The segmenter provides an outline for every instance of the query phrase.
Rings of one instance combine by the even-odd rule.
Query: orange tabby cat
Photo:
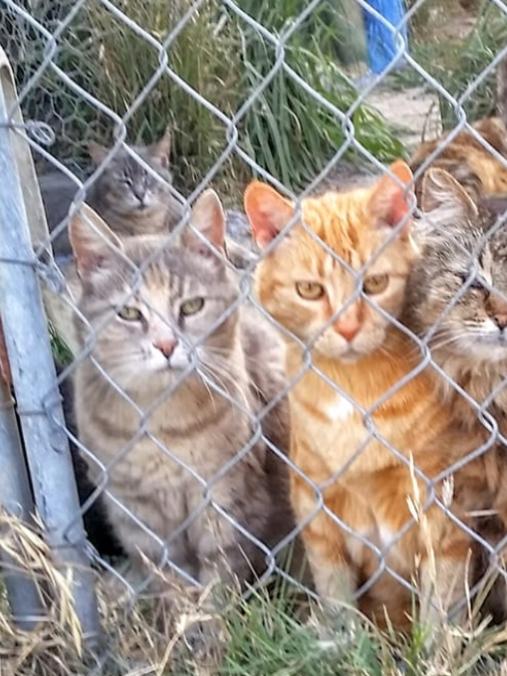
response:
[[[427,508],[424,529],[410,518],[409,500],[424,502],[431,497],[424,480],[413,480],[409,460],[430,479],[436,479],[435,492],[441,497],[443,487],[438,475],[481,442],[451,427],[451,414],[435,393],[434,374],[429,368],[418,371],[401,383],[421,362],[421,355],[410,338],[390,323],[384,312],[396,318],[402,309],[406,281],[415,253],[407,225],[393,229],[402,220],[408,221],[413,195],[405,188],[413,179],[407,164],[398,161],[389,168],[393,177],[385,176],[369,188],[302,199],[301,209],[306,228],[302,227],[292,204],[265,183],[252,182],[245,193],[245,206],[257,243],[264,248],[294,219],[295,223],[289,233],[270,246],[256,272],[256,292],[265,309],[295,338],[287,338],[287,373],[296,383],[290,392],[291,420],[291,457],[302,473],[291,472],[291,499],[302,533],[318,594],[332,604],[353,600],[355,592],[370,579],[367,594],[359,593],[359,607],[382,624],[386,610],[395,627],[408,625],[411,595],[389,572],[380,572],[381,551],[390,570],[410,581],[419,574],[422,618],[431,623],[437,611],[434,599],[441,601],[446,609],[465,596],[467,557],[471,544],[469,537],[434,503]],[[463,518],[451,495],[450,511]],[[432,575],[430,549],[435,555],[436,575]],[[308,368],[308,354],[303,345],[310,346],[312,368]],[[399,451],[398,455],[382,442],[382,438]],[[320,238],[337,256],[325,251]],[[400,530],[412,521],[412,526],[402,534]]]

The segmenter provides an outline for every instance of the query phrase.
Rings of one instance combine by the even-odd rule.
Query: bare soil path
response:
[[[442,128],[437,97],[435,93],[428,91],[423,87],[412,87],[401,90],[393,90],[387,87],[381,87],[375,89],[367,99],[367,103],[379,111],[399,132],[399,138],[410,153],[421,141],[423,133],[427,140],[440,135]]]

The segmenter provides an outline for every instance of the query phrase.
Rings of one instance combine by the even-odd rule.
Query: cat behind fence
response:
[[[382,625],[390,621],[397,629],[409,626],[414,616],[410,584],[417,581],[421,622],[432,627],[447,610],[464,599],[470,582],[468,557],[472,555],[473,540],[434,500],[449,503],[445,479],[452,465],[482,445],[484,430],[465,430],[455,418],[452,406],[439,396],[436,375],[430,367],[420,369],[421,355],[416,343],[389,319],[401,316],[408,278],[417,256],[409,222],[411,171],[400,161],[389,168],[394,177],[385,176],[370,187],[344,193],[331,193],[301,200],[302,217],[307,229],[301,227],[294,205],[264,183],[254,182],[245,192],[245,208],[259,246],[271,244],[256,271],[257,294],[268,313],[287,330],[287,374],[295,383],[289,394],[292,424],[290,457],[300,471],[291,473],[291,498],[318,592],[331,611],[356,600],[361,610]],[[471,523],[464,506],[452,492],[448,508],[461,522]],[[383,562],[406,581],[406,587],[380,567]],[[280,231],[292,221],[296,221],[287,237],[275,241]],[[312,368],[308,369],[302,344],[311,346]],[[426,482],[434,480],[435,498]],[[322,507],[315,486],[321,487]]]
[[[171,134],[168,127],[161,139],[149,145],[120,146],[110,158],[111,149],[95,142],[88,143],[88,150],[95,168],[104,164],[103,170],[88,189],[85,200],[119,237],[155,234],[163,235],[173,230],[184,216],[184,205],[171,188],[173,176],[170,170]],[[50,232],[55,231],[68,215],[69,209],[78,191],[76,183],[59,170],[39,175],[39,183]],[[227,223],[233,238],[226,237],[225,244],[226,253],[233,264],[241,267],[252,259],[244,233],[248,231],[246,219],[235,211],[227,211]],[[53,251],[57,257],[66,257],[72,254],[67,228],[63,228],[52,239]]]
[[[474,123],[472,127],[478,137],[477,139],[469,130],[461,131],[451,139],[448,133],[435,140],[422,143],[414,153],[409,164],[417,177],[416,184],[416,193],[420,204],[423,187],[423,178],[428,169],[437,168],[447,171],[462,185],[471,198],[477,200],[484,196],[501,195],[507,194],[507,57],[503,57],[497,68],[497,116],[483,118]],[[482,141],[489,145],[501,158],[496,158],[493,153]],[[431,163],[421,172],[420,170],[431,158]]]
[[[75,319],[82,344],[91,330],[96,335],[90,357],[78,363],[75,379],[75,408],[80,441],[107,467],[109,492],[119,501],[106,500],[109,518],[125,550],[143,573],[143,556],[157,565],[164,562],[164,542],[169,560],[184,577],[205,584],[234,574],[242,583],[267,569],[270,549],[291,529],[291,514],[286,495],[284,463],[267,447],[261,432],[282,451],[287,443],[288,421],[284,394],[283,347],[276,334],[253,308],[240,306],[237,282],[223,261],[189,231],[178,248],[159,235],[119,239],[92,210],[86,210],[74,218],[69,230],[82,287],[79,309],[91,327]],[[191,223],[219,250],[223,249],[225,222],[222,208],[214,191],[206,191],[192,209]],[[90,462],[91,476],[97,481],[102,473]],[[135,268],[150,260],[142,275],[136,276]],[[87,224],[88,217],[99,230],[99,235]],[[280,394],[281,402],[265,409]]]
[[[171,189],[172,175],[170,169],[171,135],[168,128],[160,140],[150,145],[122,146],[108,159],[109,149],[92,141],[88,145],[90,155],[96,167],[105,164],[102,171],[87,191],[85,199],[87,204],[96,211],[116,235],[122,239],[133,236],[146,235],[163,235],[172,231],[181,221],[184,216],[184,206]],[[74,329],[72,304],[77,302],[80,292],[80,286],[72,259],[72,254],[67,225],[69,210],[78,192],[78,188],[73,180],[60,171],[53,171],[39,176],[39,182],[54,253],[65,280],[70,303],[53,294],[46,299],[58,335],[62,338],[74,355],[80,347]],[[255,259],[250,240],[244,236],[249,232],[247,220],[240,212],[229,209],[226,213],[227,228],[230,234],[225,237],[223,250],[228,260],[238,268],[244,268]],[[148,166],[149,170],[138,161],[137,156]],[[173,234],[173,242],[177,245],[177,238]]]
[[[106,222],[119,237],[146,234],[164,234],[177,224],[183,213],[182,205],[171,192],[172,176],[169,167],[171,144],[171,133],[167,129],[164,135],[158,142],[145,146],[139,145],[128,148],[135,153],[134,157],[126,147],[120,147],[106,163],[103,170],[87,191],[86,201]],[[39,182],[50,233],[68,216],[69,208],[78,191],[76,183],[59,170],[40,175]],[[53,249],[56,256],[69,256],[71,251],[67,227],[53,239]],[[89,154],[96,168],[105,163],[110,149],[91,141],[88,145]],[[151,170],[151,173],[137,160],[135,155],[139,156]]]
[[[427,172],[422,185],[422,205],[425,215],[416,231],[421,254],[414,266],[407,289],[407,299],[403,318],[406,325],[429,343],[433,359],[449,377],[438,381],[442,399],[450,407],[466,433],[483,428],[481,418],[484,414],[497,425],[501,435],[507,439],[507,389],[505,381],[507,371],[507,201],[487,198],[474,202],[465,189],[445,170],[437,168]],[[477,514],[473,529],[494,548],[507,536],[507,448],[501,438],[494,447],[486,449],[477,459],[470,461],[456,477],[455,490],[469,512]],[[487,602],[487,610],[497,622],[507,617],[507,591],[501,574]],[[489,564],[490,553],[481,547],[484,562],[478,569],[476,579],[482,575]]]

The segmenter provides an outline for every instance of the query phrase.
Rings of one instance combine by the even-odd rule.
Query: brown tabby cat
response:
[[[282,344],[253,308],[237,307],[239,290],[224,261],[189,232],[181,249],[156,236],[131,237],[121,241],[92,210],[72,221],[69,232],[83,289],[79,309],[96,333],[89,357],[79,363],[75,379],[75,403],[79,438],[99,459],[89,467],[97,483],[103,475],[100,468],[107,468],[107,488],[117,501],[107,500],[110,519],[127,553],[140,565],[142,555],[160,564],[166,543],[169,559],[185,577],[204,584],[231,571],[243,582],[266,569],[266,550],[260,543],[271,547],[292,527],[288,501],[284,497],[283,468],[261,438],[256,438],[255,415],[260,415],[265,435],[282,447],[287,441],[288,419],[283,400],[271,410],[263,408],[285,387]],[[219,200],[212,190],[201,195],[192,212],[192,223],[216,248],[223,249],[225,220]],[[91,329],[77,321],[82,345]],[[145,263],[141,276],[134,272]]]
[[[505,159],[502,163],[495,156],[467,131],[462,131],[455,136],[450,143],[440,150],[436,158],[432,160],[430,167],[444,169],[456,179],[473,199],[478,199],[484,195],[507,194],[507,57],[499,64],[497,74],[497,105],[499,116],[482,119],[472,125],[479,135]],[[416,183],[416,193],[420,204],[424,172],[418,176],[418,170],[447,137],[444,136],[433,141],[424,143],[417,149],[410,161],[411,168],[418,177]]]
[[[426,175],[423,183],[422,206],[426,216],[416,231],[422,254],[416,263],[408,285],[405,318],[407,324],[422,336],[428,335],[433,358],[472,398],[495,418],[502,428],[503,433],[507,435],[507,390],[502,384],[507,374],[507,230],[505,225],[487,235],[497,221],[498,214],[487,201],[475,204],[465,190],[450,174],[440,169],[431,169]],[[443,378],[441,384],[465,426],[473,427],[477,424],[478,412]]]
[[[465,434],[450,423],[451,412],[436,396],[433,371],[416,369],[421,359],[407,335],[389,322],[389,315],[397,317],[402,310],[406,283],[415,255],[407,224],[394,237],[393,228],[410,214],[409,197],[403,187],[413,180],[408,166],[399,161],[389,168],[396,179],[384,176],[373,187],[301,200],[303,228],[292,204],[267,185],[254,181],[245,192],[245,207],[259,246],[266,247],[296,217],[296,223],[289,233],[267,251],[256,272],[257,295],[265,308],[294,338],[287,338],[287,373],[296,383],[289,393],[291,416],[291,458],[302,473],[291,472],[291,499],[298,520],[304,527],[302,534],[318,593],[332,604],[353,600],[356,591],[368,580],[371,587],[359,596],[359,607],[382,624],[386,613],[398,628],[408,625],[411,605],[408,591],[387,573],[379,574],[379,552],[383,553],[388,567],[409,582],[415,576],[420,582],[422,618],[430,623],[439,615],[432,600],[446,608],[464,597],[470,539],[432,500],[419,524],[411,518],[410,502],[424,502],[430,498],[424,479],[411,475],[410,460],[427,478],[435,480],[436,495],[442,495],[441,473],[462,455],[480,444],[480,438]],[[435,556],[436,576],[431,575],[431,548]],[[311,348],[311,368],[307,367],[305,345]],[[460,509],[451,501],[450,509],[461,519]],[[320,507],[318,486],[325,505]]]
[[[455,487],[458,498],[467,510],[490,513],[479,519],[475,527],[481,536],[494,545],[507,534],[507,230],[507,204],[497,200],[487,200],[476,205],[453,177],[441,169],[433,169],[426,173],[422,188],[422,208],[427,213],[417,232],[422,255],[415,264],[408,286],[404,322],[428,342],[434,360],[452,380],[439,379],[442,395],[466,431],[482,427],[479,417],[482,410],[496,424],[506,440],[489,449],[478,459],[467,464],[460,473]],[[501,588],[489,602],[488,612],[492,612],[496,620],[505,618],[507,613],[507,593]],[[503,225],[495,230],[498,216],[505,213]],[[457,385],[472,399],[468,401],[452,383]]]

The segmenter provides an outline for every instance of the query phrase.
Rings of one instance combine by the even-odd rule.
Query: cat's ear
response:
[[[425,173],[422,183],[422,193],[421,204],[423,212],[430,212],[444,206],[448,209],[452,209],[459,216],[463,218],[470,218],[474,219],[478,213],[478,209],[472,199],[458,181],[445,170],[437,168],[432,168]]]
[[[373,189],[368,208],[374,217],[380,224],[395,228],[410,212],[411,208],[415,203],[415,196],[413,190],[413,175],[408,165],[403,160],[399,160],[390,165],[389,172],[379,179]],[[407,235],[409,228],[408,220],[402,230],[402,235]]]
[[[164,168],[169,167],[170,159],[172,136],[171,127],[168,125],[159,141],[151,145],[150,149],[152,156],[156,158]]]
[[[225,231],[226,227],[225,220],[225,216],[220,199],[217,194],[213,189],[206,189],[196,201],[192,209],[190,220],[190,225],[204,236],[212,245],[220,250],[224,250]],[[190,248],[196,249],[200,252],[206,254],[211,253],[211,249],[204,243],[189,228],[183,233],[182,240],[184,245]]]
[[[250,222],[255,240],[259,247],[263,248],[271,242],[289,222],[293,217],[295,212],[293,204],[270,186],[259,181],[253,181],[247,186],[244,196],[244,208]]]
[[[94,141],[90,141],[87,146],[89,154],[94,164],[98,166],[102,163],[110,151],[108,148]]]
[[[88,278],[103,267],[106,260],[111,259],[118,250],[123,251],[122,241],[117,237],[96,212],[86,204],[82,204],[80,208],[73,217],[69,225],[69,236],[75,259],[78,272],[81,278]]]

